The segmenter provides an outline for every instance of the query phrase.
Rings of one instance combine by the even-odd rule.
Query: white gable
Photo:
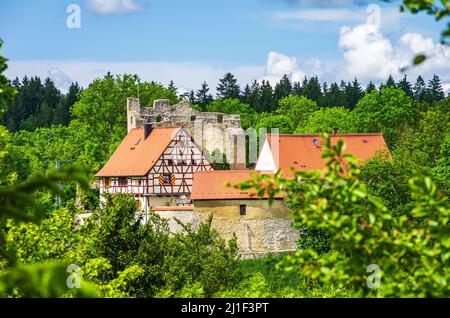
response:
[[[277,167],[267,138],[266,138],[258,159],[256,165],[255,169],[256,171],[269,172],[274,172],[274,174],[277,170]]]

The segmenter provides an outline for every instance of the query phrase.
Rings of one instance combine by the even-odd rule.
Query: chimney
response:
[[[151,133],[153,129],[153,127],[151,123],[145,123],[144,126],[144,140],[146,140]]]
[[[336,135],[338,132],[338,128],[333,128],[332,133],[334,135]]]

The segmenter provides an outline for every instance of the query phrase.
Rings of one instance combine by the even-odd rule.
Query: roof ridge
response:
[[[338,133],[336,134],[329,134],[330,137],[337,136],[382,136],[382,134],[380,133]],[[277,134],[278,136],[283,137],[321,137],[321,134]],[[267,134],[268,136],[274,134]]]

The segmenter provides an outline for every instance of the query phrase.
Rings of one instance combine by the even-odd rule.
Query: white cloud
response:
[[[302,82],[305,76],[309,77],[314,76],[320,76],[328,74],[330,70],[329,66],[325,64],[321,59],[314,58],[303,61],[298,61],[296,57],[288,56],[277,52],[272,51],[268,55],[264,77],[259,78],[259,81],[266,80],[273,86],[280,80],[282,76],[286,74],[292,82]]]
[[[8,63],[8,68],[5,73],[10,78],[29,76],[37,76],[44,78],[50,74],[65,74],[66,78],[76,81],[83,87],[87,87],[95,78],[102,77],[109,71],[113,74],[138,74],[143,81],[157,81],[167,86],[171,79],[181,91],[185,88],[198,89],[204,80],[209,84],[211,94],[215,94],[215,89],[219,79],[227,72],[233,73],[241,86],[259,78],[264,75],[264,66],[254,65],[246,65],[235,67],[229,67],[217,66],[204,63],[180,63],[143,61],[139,62],[123,62],[87,61],[71,60],[67,61],[57,60],[10,60]],[[56,82],[59,88],[63,90],[66,85]]]
[[[268,59],[267,59],[265,75],[259,79],[259,81],[266,80],[273,86],[279,81],[284,74],[288,75],[292,81],[299,81],[307,74],[302,70],[301,70],[295,57],[290,57],[286,55],[273,51],[268,54]]]
[[[382,34],[378,26],[367,24],[363,24],[352,28],[345,26],[341,28],[340,32],[339,45],[343,51],[344,62],[340,76],[349,79],[355,77],[363,81],[380,81],[385,80],[391,74],[394,78],[398,79],[403,76],[400,68],[407,67],[406,73],[413,81],[419,74],[430,79],[434,73],[442,77],[443,82],[450,82],[450,48],[433,42],[432,38],[426,38],[418,33],[407,33],[401,36],[396,44]],[[411,66],[414,56],[421,53],[426,54],[429,58],[423,63],[417,66]]]
[[[92,10],[98,13],[104,14],[119,13],[128,13],[140,11],[144,9],[144,5],[140,4],[135,0],[86,0],[87,7]]]
[[[58,68],[52,68],[48,70],[47,74],[50,79],[54,82],[56,87],[58,87],[61,91],[66,92],[68,92],[70,86],[74,81],[68,76],[64,73]]]

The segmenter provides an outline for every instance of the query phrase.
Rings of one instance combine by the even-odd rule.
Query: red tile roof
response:
[[[192,190],[191,199],[196,200],[239,199],[257,199],[254,189],[243,191],[230,187],[225,186],[229,183],[232,185],[252,179],[252,173],[258,172],[251,170],[225,170],[219,171],[203,171],[195,172]],[[279,148],[280,158],[278,167],[286,171],[283,176],[288,178],[293,176],[290,171],[290,167],[294,167],[298,170],[311,170],[322,169],[326,167],[325,162],[320,156],[322,149],[322,138],[318,135],[279,135]],[[379,151],[386,151],[389,156],[388,149],[381,134],[336,134],[331,136],[332,145],[336,143],[338,139],[343,139],[346,145],[345,153],[351,153],[360,160],[366,160],[375,155]],[[270,148],[273,150],[272,143]],[[271,139],[269,135],[269,144]],[[282,198],[281,195],[276,198]]]
[[[245,191],[234,188],[233,186],[240,182],[247,181],[253,179],[252,173],[258,173],[253,170],[217,170],[213,171],[198,171],[194,173],[194,179],[192,188],[191,199],[196,200],[223,199],[259,199],[254,190],[252,189]],[[230,183],[231,187],[226,186]]]
[[[291,134],[293,135],[284,134],[278,135],[279,145],[279,158],[277,167],[287,172],[291,168],[298,170],[312,170],[323,169],[326,167],[325,160],[320,157],[323,150],[322,143],[322,138],[318,134],[301,135]],[[332,144],[336,144],[339,139],[343,140],[345,144],[345,148],[344,153],[349,153],[354,155],[358,160],[363,161],[375,156],[379,152],[386,152],[389,157],[389,151],[382,135],[373,133],[374,134],[338,134],[330,135]],[[268,139],[273,154],[275,148],[273,144],[273,141],[269,134]]]
[[[181,128],[154,128],[148,138],[144,140],[144,128],[138,128],[132,129],[126,136],[105,165],[96,175],[98,177],[123,176],[142,176],[147,174],[156,162],[172,140]]]

